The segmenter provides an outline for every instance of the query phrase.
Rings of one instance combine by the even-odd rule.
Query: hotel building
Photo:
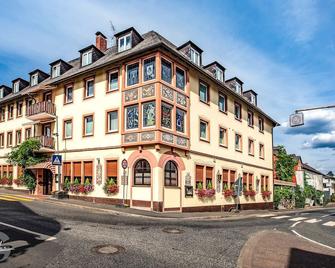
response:
[[[216,61],[203,65],[202,57],[203,51],[191,40],[178,47],[154,31],[141,35],[133,27],[115,34],[114,46],[108,47],[106,37],[100,32],[96,32],[96,44],[80,49],[76,59],[69,61],[59,59],[51,63],[49,71],[35,70],[29,73],[30,79],[16,78],[10,86],[0,86],[0,176],[18,178],[22,172],[19,168],[7,163],[6,155],[14,147],[26,139],[37,138],[42,143],[39,152],[49,156],[56,153],[62,155],[63,161],[60,171],[48,161],[28,168],[32,170],[37,179],[36,194],[50,194],[58,189],[58,177],[63,185],[65,181],[92,182],[95,190],[87,194],[69,192],[70,197],[96,202],[118,204],[123,200],[132,207],[157,211],[216,211],[227,210],[239,203],[242,209],[272,207],[273,196],[264,198],[261,193],[266,189],[273,191],[273,128],[278,124],[257,106],[257,93],[252,90],[244,90],[242,81],[236,77],[226,80],[224,67]],[[243,194],[238,199],[228,193],[238,178],[242,180],[245,193],[253,190],[253,194]],[[103,188],[106,181],[112,179],[118,184],[119,192],[107,195]],[[124,158],[128,164],[126,169],[121,168]],[[12,188],[22,189],[13,182]]]

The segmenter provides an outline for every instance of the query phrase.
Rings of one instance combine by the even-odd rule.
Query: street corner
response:
[[[237,267],[242,268],[266,268],[270,267],[274,268],[287,267],[335,267],[335,251],[313,243],[291,234],[275,230],[266,230],[252,234],[244,245],[242,249],[237,263]]]

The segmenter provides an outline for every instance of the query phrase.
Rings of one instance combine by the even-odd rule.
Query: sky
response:
[[[60,58],[68,60],[78,57],[78,50],[95,42],[95,32],[100,31],[108,37],[114,36],[111,27],[111,21],[117,32],[133,26],[142,34],[151,30],[156,31],[178,46],[191,39],[203,50],[203,65],[216,60],[226,67],[226,78],[238,76],[244,83],[244,90],[253,89],[258,93],[258,105],[282,126],[274,128],[274,145],[283,144],[289,153],[294,153],[301,156],[304,162],[323,172],[335,171],[335,109],[319,110],[304,113],[305,126],[294,128],[288,126],[289,115],[298,109],[335,104],[335,0],[315,1],[311,0],[245,1],[240,0],[202,1],[179,0],[103,1],[70,0],[48,1],[36,0],[24,1],[11,0],[0,2],[1,15],[0,20],[0,84],[11,85],[11,81],[19,76],[28,80],[28,73],[37,67],[49,73],[49,63]]]

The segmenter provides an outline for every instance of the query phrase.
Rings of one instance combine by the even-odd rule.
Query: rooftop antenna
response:
[[[114,36],[116,32],[116,29],[112,21],[112,20],[109,21],[110,25],[111,32],[110,41],[110,46],[113,46],[114,45],[114,41],[115,37]]]

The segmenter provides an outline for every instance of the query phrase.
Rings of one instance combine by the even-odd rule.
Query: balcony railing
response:
[[[41,144],[41,148],[43,148],[54,149],[55,145],[54,147],[54,139],[53,137],[45,136],[38,136],[40,137],[36,137],[34,138],[39,140]]]
[[[52,103],[48,101],[42,101],[44,102],[40,102],[30,105],[32,106],[27,107],[26,116],[29,117],[37,116],[42,114],[46,114],[51,116],[54,117],[56,113],[55,105]]]

